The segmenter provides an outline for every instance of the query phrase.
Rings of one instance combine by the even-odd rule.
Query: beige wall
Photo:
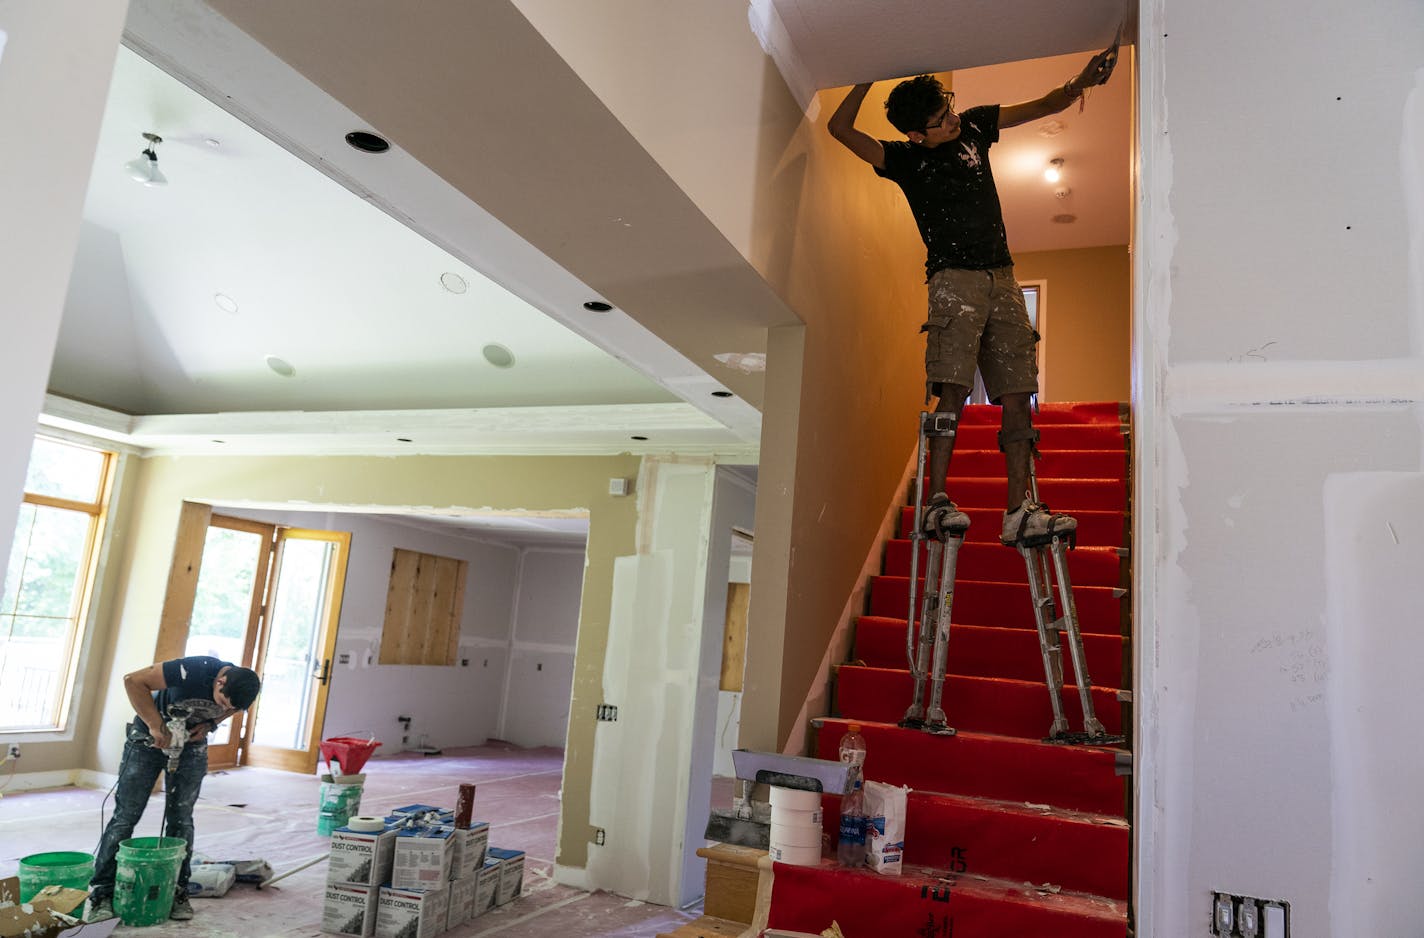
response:
[[[754,568],[741,744],[756,748],[777,748],[802,730],[792,725],[815,677],[816,670],[913,448],[915,415],[923,399],[921,323],[924,319],[923,250],[902,195],[829,137],[823,125],[844,91],[824,92],[810,119],[803,115],[748,27],[745,6],[737,3],[676,4],[631,0],[577,7],[554,0],[514,0],[531,22],[805,324],[782,331],[769,346],[757,516],[757,558]],[[888,83],[871,92],[859,126],[882,137],[899,137],[882,117]]]
[[[1044,337],[1044,361],[1041,384],[1042,401],[1128,401],[1130,396],[1130,257],[1126,245],[1015,254],[1015,274],[1019,280],[1046,280],[1046,304],[1040,330]]]
[[[566,771],[571,778],[587,778],[591,771],[594,707],[602,701],[603,655],[607,640],[615,558],[634,553],[637,507],[635,499],[608,496],[608,478],[637,476],[640,461],[636,456],[611,457],[415,457],[393,458],[357,457],[196,457],[135,459],[122,509],[136,519],[115,543],[117,587],[112,611],[98,627],[109,648],[94,699],[92,747],[83,764],[109,771],[117,769],[122,743],[121,725],[133,715],[116,676],[152,662],[180,504],[183,500],[270,503],[307,511],[346,505],[374,511],[406,506],[541,510],[582,509],[589,511],[588,564],[582,592]],[[588,828],[587,782],[564,790],[564,830]]]

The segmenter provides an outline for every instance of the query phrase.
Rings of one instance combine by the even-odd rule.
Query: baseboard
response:
[[[585,891],[592,891],[589,881],[587,867],[573,867],[555,863],[553,870],[553,878],[555,882]]]

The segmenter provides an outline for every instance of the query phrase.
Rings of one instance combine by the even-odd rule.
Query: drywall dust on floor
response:
[[[453,806],[459,783],[476,783],[475,818],[491,822],[491,845],[522,850],[527,854],[524,897],[446,934],[459,938],[497,934],[504,938],[530,938],[555,934],[643,938],[674,929],[696,915],[600,892],[589,893],[556,883],[552,879],[563,757],[562,749],[526,749],[493,743],[478,747],[446,750],[439,758],[409,753],[368,761],[361,813],[374,814],[414,802]],[[196,852],[218,859],[265,858],[279,874],[327,851],[327,840],[316,833],[318,779],[313,776],[246,767],[208,775],[196,809]],[[261,890],[239,884],[224,898],[194,900],[195,920],[147,928],[124,928],[120,935],[182,935],[186,938],[316,938],[319,934],[326,870],[323,862]],[[92,851],[99,837],[101,804],[107,819],[114,804],[104,791],[70,787],[0,797],[0,877],[15,875],[20,857],[49,850]],[[134,836],[157,836],[162,817],[162,794],[155,794]]]

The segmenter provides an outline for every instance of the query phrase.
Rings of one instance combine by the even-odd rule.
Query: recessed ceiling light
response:
[[[583,303],[583,306],[586,310],[594,312],[607,312],[613,309],[612,305],[605,302],[596,300]]]
[[[280,376],[287,378],[295,377],[296,369],[289,363],[283,359],[275,355],[266,355],[265,361],[270,370]]]
[[[383,153],[390,149],[390,143],[376,134],[365,131],[353,131],[345,135],[346,142],[354,148],[366,153]]]
[[[647,436],[639,435],[634,435],[629,438],[635,441],[646,441],[649,439]]]
[[[441,274],[440,279],[440,283],[445,290],[454,294],[464,294],[467,290],[467,283],[464,278],[457,274],[452,272],[446,272]]]
[[[215,148],[221,148],[221,142],[215,138],[210,137],[205,139],[205,143],[210,147]]]
[[[1051,221],[1058,224],[1069,224],[1073,223],[1077,220],[1077,216],[1074,214],[1068,213],[1053,215]]]
[[[399,442],[408,443],[412,442],[412,438],[399,437],[395,439]]]
[[[511,368],[515,362],[514,354],[507,348],[501,345],[493,343],[485,346],[482,350],[483,357],[492,365],[499,368]]]
[[[733,396],[732,392],[724,390],[719,390],[711,392],[712,396],[723,398],[729,398]]]
[[[223,293],[216,293],[213,298],[216,306],[221,310],[230,314],[234,314],[238,312],[239,306],[235,300]]]

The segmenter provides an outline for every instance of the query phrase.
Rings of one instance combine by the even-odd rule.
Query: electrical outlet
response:
[[[1211,934],[1225,938],[1289,938],[1289,903],[1283,900],[1262,899],[1254,897],[1214,892],[1213,897]]]
[[[594,842],[595,844],[601,846],[605,844],[606,840],[605,830],[602,828],[595,828]]]
[[[8,745],[7,753],[7,757],[13,759],[19,759],[21,754],[19,743],[12,743]]]

